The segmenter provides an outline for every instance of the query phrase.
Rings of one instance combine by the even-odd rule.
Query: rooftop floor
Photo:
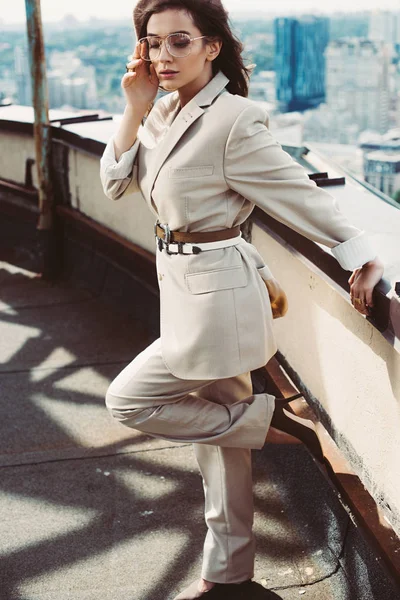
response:
[[[191,445],[169,443],[126,428],[112,420],[103,403],[108,384],[130,360],[153,340],[141,323],[112,309],[105,299],[69,281],[49,283],[33,272],[3,261],[0,265],[0,411],[0,463],[2,488],[0,496],[0,536],[2,549],[1,600],[146,600],[168,600],[200,575],[205,526],[202,483]],[[383,577],[366,568],[368,550],[358,539],[350,518],[302,445],[266,444],[262,450],[253,450],[253,467],[257,556],[254,581],[258,583],[251,598],[313,599],[323,600],[396,599]]]

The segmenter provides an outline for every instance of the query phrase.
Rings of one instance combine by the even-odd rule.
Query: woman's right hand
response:
[[[350,298],[355,309],[362,314],[369,316],[372,308],[374,307],[373,296],[374,288],[381,279],[384,273],[384,264],[378,256],[366,263],[360,268],[355,269],[348,280],[350,287]]]
[[[134,71],[125,73],[121,81],[121,86],[123,90],[127,105],[137,109],[141,107],[145,113],[149,105],[153,102],[158,92],[159,80],[156,74],[153,64],[140,58],[140,52],[139,45],[137,42],[131,61],[125,66],[136,69]]]

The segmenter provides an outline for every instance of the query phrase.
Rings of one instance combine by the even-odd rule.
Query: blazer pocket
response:
[[[247,275],[243,267],[243,266],[232,267],[232,268],[192,273],[185,274],[185,282],[191,294],[201,294],[220,290],[231,289],[239,287],[243,287],[247,285]]]
[[[186,167],[176,168],[169,168],[169,178],[187,178],[208,176],[212,175],[214,171],[214,165],[203,165],[201,166]]]

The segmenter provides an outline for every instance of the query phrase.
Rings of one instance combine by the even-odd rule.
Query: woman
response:
[[[105,405],[113,416],[127,426],[167,440],[192,443],[203,479],[207,529],[201,577],[174,599],[217,598],[228,584],[245,585],[253,577],[254,555],[251,448],[262,449],[270,425],[290,433],[305,442],[315,456],[321,458],[321,450],[310,422],[297,418],[285,409],[287,401],[266,393],[252,394],[250,371],[264,365],[276,351],[269,297],[264,281],[274,281],[273,275],[256,249],[242,238],[239,228],[256,206],[311,239],[329,246],[342,267],[353,272],[349,280],[351,301],[360,314],[369,315],[373,289],[383,275],[383,266],[364,233],[351,224],[340,211],[334,198],[310,180],[303,168],[290,157],[268,131],[268,115],[260,105],[247,98],[249,69],[244,66],[241,56],[242,46],[229,29],[228,14],[219,0],[139,0],[134,10],[134,23],[138,42],[127,72],[121,82],[127,104],[119,129],[108,142],[101,160],[100,176],[105,194],[113,201],[128,193],[140,192],[160,224],[156,229],[156,260],[161,302],[161,336],[127,365],[108,387]],[[168,92],[151,107],[159,87]]]

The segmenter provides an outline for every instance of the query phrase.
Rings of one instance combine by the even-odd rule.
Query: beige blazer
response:
[[[105,195],[112,200],[139,191],[155,218],[179,231],[211,231],[229,228],[244,222],[256,205],[276,219],[310,239],[328,246],[343,269],[352,270],[376,257],[376,253],[365,232],[354,226],[339,209],[335,198],[309,178],[305,170],[286,153],[268,130],[269,117],[262,105],[247,98],[231,94],[225,88],[229,80],[220,70],[180,111],[179,94],[175,91],[158,99],[132,146],[116,163],[112,136],[107,145],[100,162],[100,176]],[[155,253],[159,279],[161,320],[160,327],[163,357],[168,370],[181,379],[210,379],[231,377],[262,366],[274,355],[277,349],[267,288],[262,280],[273,277],[267,263],[254,246],[242,239],[238,245],[201,252],[195,255],[168,255],[165,251]]]

